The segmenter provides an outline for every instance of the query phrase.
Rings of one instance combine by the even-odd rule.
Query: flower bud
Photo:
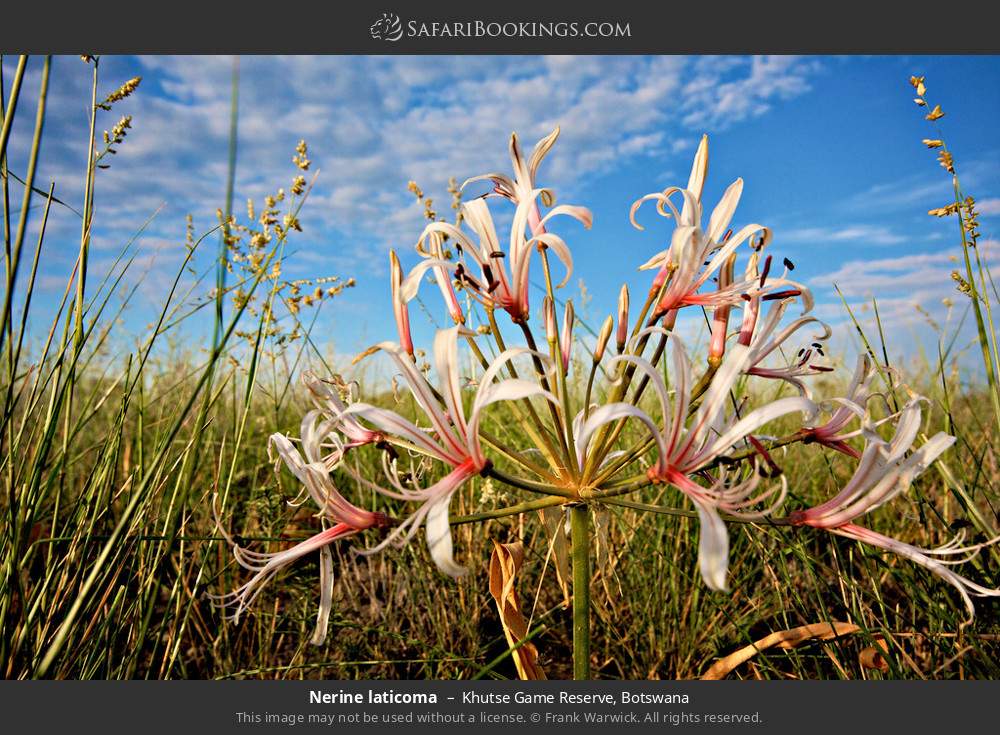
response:
[[[711,334],[708,359],[710,365],[718,365],[721,361],[725,351],[726,336],[731,307],[730,303],[718,307],[714,310],[711,328]],[[720,268],[718,280],[718,290],[722,291],[732,284],[736,255],[734,252]]]
[[[593,359],[595,363],[599,363],[602,359],[607,345],[614,327],[614,320],[612,316],[608,315],[605,320],[599,333],[596,346],[593,353]]]
[[[392,295],[392,304],[401,346],[412,358],[414,353],[409,321],[408,306],[401,292],[402,288],[403,276],[401,265],[394,250],[390,250],[390,276]]]
[[[555,345],[558,341],[558,333],[553,302],[547,295],[543,301],[543,310],[546,338],[550,345]]]
[[[575,322],[575,314],[572,301],[567,299],[564,316],[561,339],[561,349],[562,365],[564,373],[568,371],[570,357],[572,349],[572,339],[573,329]]]
[[[743,293],[743,298],[745,302],[743,309],[743,316],[740,330],[738,338],[738,343],[745,346],[750,345],[756,327],[759,311],[761,299],[760,295],[752,296]],[[752,268],[756,269],[756,263],[759,257],[758,253],[754,253],[751,257],[752,258],[751,265],[747,268]]]
[[[708,169],[708,135],[703,135],[695,155],[687,187],[695,199],[700,202]],[[689,223],[696,214],[692,211],[687,199],[685,198],[681,216],[683,224]]]
[[[618,323],[616,337],[616,346],[619,354],[623,352],[628,334],[629,306],[629,293],[627,285],[623,285],[619,294],[618,305]]]

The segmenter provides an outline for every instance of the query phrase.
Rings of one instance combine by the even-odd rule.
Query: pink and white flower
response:
[[[854,374],[844,397],[824,402],[832,407],[831,415],[824,424],[803,428],[804,442],[821,444],[852,457],[860,460],[861,454],[846,441],[871,431],[877,426],[899,416],[898,411],[876,421],[869,417],[868,404],[873,394],[871,384],[876,374],[871,359],[863,352],[858,358]],[[855,419],[859,419],[859,428],[852,430],[847,428]]]
[[[409,321],[408,303],[413,297],[407,298],[403,290],[403,277],[401,265],[394,251],[390,251],[390,274],[391,296],[393,311],[400,343],[408,355],[413,358],[414,351]]]
[[[509,150],[514,174],[513,178],[499,173],[490,173],[473,177],[465,181],[461,187],[463,189],[472,182],[487,180],[493,183],[495,195],[505,198],[516,204],[532,200],[538,168],[545,156],[551,149],[559,136],[560,130],[558,125],[552,132],[538,141],[528,159],[524,158],[516,133],[512,133],[509,142]],[[550,189],[541,189],[544,204],[550,206],[555,197]],[[534,231],[537,222],[536,218],[531,227]]]
[[[236,623],[245,610],[250,607],[262,590],[276,575],[299,559],[316,551],[320,552],[320,603],[315,631],[310,642],[318,646],[325,640],[331,611],[334,580],[332,556],[329,547],[334,541],[351,536],[365,529],[388,526],[388,520],[383,513],[369,511],[359,508],[343,497],[334,485],[324,463],[317,459],[318,437],[314,432],[302,440],[312,460],[305,461],[289,440],[281,434],[272,435],[270,442],[288,468],[302,484],[319,509],[319,516],[333,525],[284,551],[269,553],[256,552],[240,547],[216,519],[217,526],[232,547],[235,558],[242,567],[254,573],[250,579],[234,591],[222,596],[211,595],[221,606],[233,609],[228,617]]]
[[[739,177],[729,186],[712,212],[706,230],[701,227],[702,204],[701,200],[708,159],[707,137],[703,137],[694,161],[687,188],[673,187],[646,195],[635,201],[630,209],[630,220],[637,229],[645,229],[635,219],[636,213],[644,202],[655,200],[659,214],[674,219],[676,224],[669,247],[650,258],[639,270],[657,269],[658,273],[652,287],[657,290],[669,280],[659,299],[654,315],[662,315],[685,306],[698,305],[713,309],[736,305],[749,298],[760,297],[767,299],[803,293],[806,311],[811,307],[811,301],[805,288],[787,278],[787,271],[780,277],[769,280],[756,274],[756,259],[752,258],[744,276],[709,292],[701,292],[702,287],[717,274],[741,245],[757,237],[754,249],[758,253],[769,244],[773,234],[770,229],[758,224],[748,224],[732,234],[729,227],[743,190],[743,180]],[[672,199],[677,194],[684,201],[679,211]]]
[[[479,180],[493,181],[495,194],[512,202],[516,206],[507,253],[502,249],[486,199],[482,197],[462,203],[462,220],[473,232],[478,244],[458,226],[445,222],[432,222],[425,227],[417,248],[426,258],[411,272],[401,293],[407,301],[415,295],[423,275],[429,269],[434,269],[450,312],[456,318],[457,302],[450,284],[446,288],[444,274],[449,271],[472,297],[487,307],[505,309],[516,323],[529,318],[529,269],[532,250],[548,248],[560,259],[567,272],[559,287],[564,286],[572,274],[573,262],[569,249],[563,239],[547,230],[548,223],[556,216],[567,215],[576,219],[589,229],[592,223],[591,211],[581,206],[558,205],[542,217],[538,204],[539,199],[548,207],[555,201],[550,189],[536,187],[534,182],[539,164],[554,143],[559,133],[558,128],[537,144],[528,160],[522,155],[516,135],[512,135],[510,148],[515,177],[492,173],[470,179],[462,185]],[[451,238],[462,257],[459,261],[444,260],[441,243],[445,237]]]
[[[353,417],[344,415],[347,405],[341,398],[337,387],[307,371],[302,376],[302,382],[311,395],[315,408],[306,413],[302,419],[300,435],[309,463],[321,462],[332,471],[342,460],[348,450],[369,444],[378,444],[384,441],[383,435],[364,426]]]
[[[655,390],[663,418],[659,425],[644,411],[628,403],[611,403],[594,410],[582,428],[577,450],[582,457],[590,437],[601,425],[624,418],[636,418],[648,428],[657,444],[658,460],[648,473],[654,482],[666,482],[675,486],[694,502],[701,521],[699,564],[704,581],[712,589],[725,591],[728,565],[728,535],[719,510],[749,518],[763,517],[771,513],[783,499],[785,493],[774,488],[755,495],[761,477],[756,471],[748,478],[733,482],[729,473],[719,473],[708,486],[699,485],[693,478],[736,446],[747,442],[758,428],[782,416],[797,412],[811,417],[818,410],[813,402],[803,397],[787,397],[758,408],[741,417],[727,415],[726,406],[735,383],[745,368],[751,353],[746,346],[737,345],[726,355],[694,415],[689,417],[693,385],[691,365],[680,339],[673,335],[673,402],[658,370],[643,358],[629,354],[617,355],[611,362],[629,362],[648,377]],[[779,492],[778,502],[761,511],[749,511],[750,507],[769,499]],[[664,331],[657,327],[643,331]]]
[[[392,464],[387,462],[387,474],[392,488],[381,487],[355,474],[360,482],[388,496],[401,500],[419,502],[421,507],[401,523],[382,543],[364,553],[374,553],[392,543],[405,544],[425,524],[428,547],[435,563],[442,572],[455,577],[465,574],[467,570],[454,561],[448,511],[450,500],[455,491],[470,478],[486,469],[490,463],[481,445],[479,427],[484,409],[495,402],[521,399],[539,396],[556,403],[556,398],[533,381],[521,379],[508,379],[495,382],[506,363],[520,355],[533,354],[540,359],[548,359],[525,348],[511,348],[500,354],[484,372],[467,418],[463,404],[459,371],[457,341],[460,333],[470,334],[459,326],[437,332],[434,343],[434,356],[440,387],[436,392],[398,344],[387,342],[379,343],[374,349],[386,352],[397,366],[421,410],[430,422],[430,428],[426,431],[394,411],[364,403],[354,403],[341,414],[346,421],[355,416],[376,427],[389,443],[442,462],[453,469],[443,478],[427,488],[415,489],[405,486],[399,479]]]
[[[782,329],[778,329],[787,308],[797,298],[793,296],[775,301],[762,323],[755,324],[748,343],[741,332],[742,341],[750,347],[750,356],[745,374],[759,377],[782,380],[792,385],[804,396],[810,397],[810,392],[803,378],[833,371],[833,367],[820,363],[824,355],[822,343],[832,335],[830,328],[814,316],[802,316],[794,320]],[[811,323],[821,328],[820,333],[813,336],[809,346],[799,349],[791,362],[781,366],[765,366],[765,361],[784,346],[792,336]]]
[[[505,252],[501,249],[493,220],[485,199],[470,200],[462,205],[463,221],[473,232],[478,240],[477,244],[460,228],[448,222],[435,222],[427,225],[421,237],[421,244],[429,238],[444,236],[450,237],[464,257],[459,262],[432,258],[425,259],[409,274],[403,291],[409,299],[415,294],[424,273],[428,268],[441,268],[451,271],[469,294],[484,306],[505,309],[517,323],[529,318],[529,279],[531,255],[536,248],[549,248],[564,265],[567,272],[557,288],[566,284],[572,274],[573,262],[571,252],[563,239],[544,228],[555,217],[565,215],[576,219],[589,229],[592,223],[591,213],[586,208],[569,205],[555,206],[529,231],[529,219],[536,208],[535,201],[542,191],[537,189],[531,192],[531,198],[517,205],[511,228],[509,251]],[[479,274],[469,271],[465,257],[474,263]]]
[[[884,505],[906,491],[915,479],[930,467],[935,460],[955,442],[955,437],[940,432],[929,439],[919,448],[910,452],[920,429],[922,399],[916,397],[900,411],[893,438],[887,442],[872,431],[864,432],[868,440],[853,476],[837,494],[822,504],[790,513],[787,520],[793,525],[820,528],[898,554],[929,570],[957,589],[971,616],[975,614],[971,597],[1000,597],[1000,589],[988,588],[954,572],[948,567],[965,561],[983,547],[1000,541],[1000,536],[980,544],[961,546],[961,536],[938,548],[921,548],[878,533],[854,523],[856,519]]]

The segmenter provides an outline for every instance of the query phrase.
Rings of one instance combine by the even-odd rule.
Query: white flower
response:
[[[975,609],[971,597],[999,597],[1000,589],[990,589],[952,571],[948,566],[966,561],[980,549],[1000,540],[998,536],[984,543],[962,547],[960,535],[943,546],[931,549],[917,547],[852,523],[859,517],[882,506],[907,490],[915,479],[955,442],[955,437],[939,432],[909,454],[919,431],[923,398],[914,398],[901,410],[892,440],[887,442],[869,429],[864,432],[868,440],[853,476],[836,495],[820,505],[791,513],[788,520],[793,524],[820,528],[899,554],[936,574],[958,590],[972,618]],[[955,556],[966,557],[953,561],[947,558]]]
[[[629,417],[638,419],[650,430],[658,450],[658,462],[649,472],[651,480],[673,484],[694,502],[702,522],[699,561],[703,578],[710,589],[725,590],[728,564],[728,536],[724,524],[718,514],[720,510],[750,518],[770,514],[784,496],[764,511],[750,512],[745,509],[773,496],[774,488],[754,496],[761,477],[755,472],[747,479],[731,482],[727,473],[721,473],[707,486],[699,485],[692,477],[736,446],[748,440],[754,431],[781,416],[797,412],[813,417],[817,410],[816,404],[803,397],[783,398],[749,412],[743,416],[727,416],[726,407],[733,386],[745,368],[750,356],[749,348],[738,344],[725,357],[694,415],[689,417],[693,386],[691,365],[680,339],[672,334],[674,399],[672,403],[659,370],[642,358],[628,353],[615,357],[612,362],[630,362],[648,377],[657,394],[663,418],[660,426],[644,411],[628,403],[610,403],[593,411],[581,430],[577,450],[581,458],[593,433],[603,424]],[[663,331],[653,327],[644,331]]]
[[[450,473],[429,487],[417,490],[405,487],[398,479],[390,465],[388,475],[393,488],[381,487],[354,473],[359,481],[391,497],[421,503],[420,508],[404,521],[380,544],[365,553],[373,553],[394,542],[406,543],[425,523],[428,544],[432,558],[441,571],[455,577],[465,574],[467,570],[454,562],[448,510],[451,497],[464,482],[490,466],[480,442],[479,426],[484,409],[493,403],[539,396],[556,403],[556,398],[534,382],[522,379],[495,380],[506,363],[521,354],[533,354],[525,348],[511,348],[500,354],[484,372],[467,418],[464,410],[460,386],[457,340],[460,333],[472,334],[458,326],[437,332],[434,343],[434,355],[440,387],[436,392],[399,345],[389,342],[379,343],[374,349],[386,352],[399,368],[417,403],[430,422],[430,431],[425,431],[394,411],[360,402],[347,407],[341,415],[345,421],[357,417],[377,427],[387,442],[441,461],[452,468]],[[535,352],[538,359],[548,359]]]

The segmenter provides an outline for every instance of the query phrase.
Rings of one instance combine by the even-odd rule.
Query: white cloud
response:
[[[855,211],[870,211],[883,212],[890,209],[911,208],[915,206],[931,207],[944,205],[953,196],[950,179],[935,179],[925,176],[907,178],[892,182],[877,184],[848,198],[842,205],[846,208]]]
[[[864,327],[874,326],[873,298],[877,301],[880,319],[884,329],[917,326],[927,323],[928,315],[940,324],[954,314],[954,310],[946,306],[946,301],[960,311],[966,308],[969,299],[958,291],[951,274],[956,270],[964,276],[965,270],[961,250],[956,248],[938,252],[907,255],[891,258],[855,260],[844,263],[834,271],[809,279],[809,285],[816,291],[819,302],[815,309],[816,316],[834,323],[848,322],[849,316],[833,287],[838,288]],[[1000,240],[983,239],[979,245],[982,262],[991,268],[995,267],[1000,249]]]
[[[582,192],[590,178],[626,159],[651,157],[662,171],[673,166],[701,131],[718,129],[765,111],[773,102],[806,92],[818,62],[793,58],[575,57],[245,57],[241,61],[239,144],[236,208],[292,178],[291,152],[300,136],[309,140],[310,154],[321,175],[302,219],[309,233],[323,232],[348,245],[330,253],[342,261],[412,243],[422,227],[420,212],[405,189],[408,179],[417,179],[441,212],[448,176],[464,178],[491,170],[507,171],[506,142],[511,130],[517,130],[528,146],[559,123],[563,138],[542,172],[543,181],[557,187],[564,201]],[[137,93],[99,121],[99,129],[110,127],[119,114],[133,114],[133,127],[108,171],[99,174],[97,247],[116,248],[164,201],[168,206],[150,229],[150,237],[177,242],[183,238],[184,214],[195,213],[198,228],[210,228],[224,191],[232,61],[226,57],[140,57],[144,82]],[[85,102],[90,69],[75,58],[61,58],[50,98],[50,161],[42,179],[55,178],[67,201],[80,201],[87,118]],[[102,62],[102,89],[111,89],[131,74],[122,58],[108,57]],[[69,218],[67,232],[79,226]]]
[[[951,292],[955,288],[950,273],[957,269],[965,272],[960,249],[950,249],[942,252],[906,255],[881,259],[865,259],[848,261],[833,271],[811,279],[810,284],[817,286],[831,286],[836,284],[845,295],[864,296],[897,293],[901,291],[911,292],[915,288],[944,284]],[[994,260],[993,252],[998,245],[997,241],[986,240],[979,244],[987,261]],[[922,294],[914,293],[913,300],[917,299]]]
[[[906,241],[905,237],[894,232],[890,228],[880,225],[855,224],[836,228],[822,228],[818,227],[790,229],[776,231],[775,235],[783,242],[798,243],[809,243],[813,245],[821,246],[826,243],[850,243],[884,245],[898,244]]]
[[[696,64],[694,76],[685,85],[681,107],[686,113],[684,120],[687,125],[720,128],[749,117],[759,116],[769,110],[774,101],[789,99],[810,90],[809,77],[819,69],[816,62],[790,56],[754,57],[748,60],[729,57],[703,59]],[[744,72],[736,79],[732,79],[733,72]]]
[[[981,215],[988,216],[1000,215],[1000,198],[988,198],[976,202],[976,208]]]

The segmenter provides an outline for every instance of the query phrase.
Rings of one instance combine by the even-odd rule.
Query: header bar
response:
[[[877,53],[988,53],[1000,51],[1000,36],[989,22],[967,23],[960,19],[977,17],[977,9],[967,2],[953,25],[902,7],[869,2],[803,3],[764,1],[742,3],[610,2],[595,6],[564,2],[487,4],[442,0],[417,3],[387,0],[370,3],[327,2],[282,6],[259,3],[163,3],[130,10],[96,13],[86,3],[63,7],[55,14],[45,6],[20,4],[4,10],[0,24],[0,49],[5,53],[213,53],[382,54],[496,54]]]

